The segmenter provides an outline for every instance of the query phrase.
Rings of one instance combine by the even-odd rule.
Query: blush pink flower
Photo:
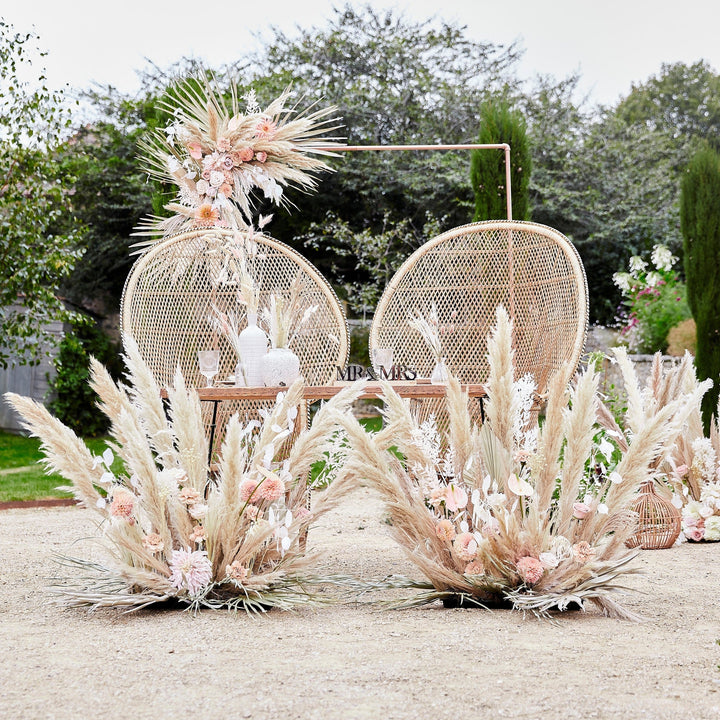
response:
[[[224,196],[224,197],[229,198],[232,194],[233,190],[233,186],[228,183],[224,183],[218,188],[218,192]]]
[[[222,163],[222,167],[224,171],[232,171],[234,164],[233,158],[229,155],[223,157]]]
[[[185,589],[191,595],[195,595],[210,583],[212,576],[212,567],[206,551],[192,551],[188,548],[173,551],[170,563],[171,574],[169,579],[172,586],[178,590]]]
[[[517,561],[516,566],[518,574],[525,584],[536,584],[543,577],[544,571],[544,567],[540,560],[531,556],[524,556]]]
[[[241,501],[245,502],[249,501],[251,497],[255,497],[254,493],[257,487],[257,482],[251,479],[246,479],[241,483],[239,491]]]
[[[248,503],[244,509],[244,514],[248,519],[252,521],[256,520],[260,515],[260,509],[256,505]]]
[[[221,152],[227,152],[231,149],[232,145],[229,139],[221,135],[217,142],[217,150]]]
[[[205,541],[205,528],[198,524],[194,526],[192,532],[190,536],[190,540],[196,544],[200,544]]]
[[[190,142],[187,146],[190,156],[194,159],[198,160],[202,159],[203,155],[202,150],[200,143],[196,142]]]
[[[164,543],[160,535],[156,533],[149,533],[143,540],[143,545],[149,552],[153,554],[158,553],[163,551],[164,547]]]
[[[590,513],[591,509],[589,505],[583,502],[576,502],[573,506],[573,516],[577,519],[583,519]]]
[[[437,537],[446,542],[452,542],[456,535],[455,527],[449,519],[441,519],[435,527],[435,530]]]
[[[268,118],[264,118],[258,122],[255,128],[255,136],[262,139],[272,140],[275,136],[277,129],[277,123],[276,123]]]
[[[227,577],[239,583],[241,583],[249,577],[249,570],[238,561],[235,561],[231,564],[226,566],[226,573]]]
[[[451,512],[455,512],[467,506],[468,496],[464,488],[453,483],[451,483],[445,490],[445,502],[446,506]]]
[[[575,560],[583,564],[591,560],[595,555],[595,551],[587,541],[580,541],[572,546],[573,555]]]
[[[267,159],[267,153],[263,151],[260,151],[255,153],[255,160],[261,163],[265,163]]]
[[[477,552],[478,546],[477,542],[472,534],[467,531],[456,536],[453,542],[453,553],[458,559],[467,563],[473,560]]]
[[[135,500],[135,496],[131,493],[124,490],[114,492],[112,501],[109,510],[112,516],[126,519],[130,525],[134,524],[134,519],[132,516]]]
[[[472,561],[465,567],[464,574],[467,575],[480,575],[484,573],[484,567],[481,562],[476,561]]]
[[[212,227],[219,221],[219,214],[218,210],[206,202],[198,207],[195,212],[194,217],[196,225],[203,227]]]
[[[244,147],[237,151],[237,156],[240,162],[251,162],[254,156],[254,152],[252,148],[248,147]]]
[[[199,501],[200,497],[200,493],[192,487],[183,487],[179,494],[180,501],[187,506],[193,505]]]
[[[259,494],[262,499],[268,502],[274,502],[284,495],[285,491],[285,486],[282,480],[275,475],[269,474],[259,486]]]
[[[683,532],[688,540],[695,542],[699,542],[704,539],[705,531],[704,527],[696,525],[694,526],[685,528]]]

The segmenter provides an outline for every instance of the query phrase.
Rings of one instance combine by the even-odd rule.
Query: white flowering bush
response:
[[[619,321],[624,339],[630,349],[636,352],[648,353],[663,352],[667,350],[669,330],[691,316],[687,302],[685,285],[674,268],[678,259],[666,246],[656,244],[651,254],[650,265],[640,256],[630,257],[629,272],[615,272],[613,279],[623,296],[622,308],[619,315]]]

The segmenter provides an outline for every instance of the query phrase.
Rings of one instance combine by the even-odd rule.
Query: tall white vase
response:
[[[263,359],[263,380],[265,385],[269,387],[280,386],[289,386],[300,374],[300,362],[298,356],[288,348],[271,348]]]
[[[257,326],[257,313],[247,312],[248,325],[240,333],[238,337],[242,361],[245,366],[245,378],[248,386],[263,386],[263,358],[267,352],[268,338],[264,331]]]

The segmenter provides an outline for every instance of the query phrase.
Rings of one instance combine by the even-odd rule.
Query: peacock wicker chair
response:
[[[316,304],[317,308],[289,346],[300,358],[301,372],[307,384],[327,384],[336,377],[336,366],[346,365],[349,349],[349,335],[345,315],[332,288],[312,264],[287,245],[261,234],[243,235],[224,228],[190,230],[167,238],[143,251],[126,280],[121,303],[121,329],[124,338],[133,338],[160,387],[170,387],[178,367],[189,386],[202,387],[206,384],[199,371],[197,355],[199,350],[219,348],[221,358],[218,380],[234,374],[237,358],[229,342],[215,331],[209,319],[214,309],[239,316],[242,328],[246,324],[244,308],[238,303],[238,288],[234,272],[239,257],[244,258],[248,271],[260,288],[261,307],[270,293],[288,294],[299,287],[302,310]],[[222,402],[216,409],[214,441],[211,456],[219,448],[227,421],[237,411],[244,420],[254,419],[268,403],[263,401],[234,400]],[[203,403],[206,422],[210,426],[210,403]],[[298,415],[306,420],[307,412]]]
[[[408,319],[416,312],[428,312],[432,305],[436,306],[440,323],[454,327],[443,338],[443,351],[449,371],[463,382],[484,383],[488,377],[487,340],[499,303],[506,308],[514,322],[514,351],[518,375],[533,374],[541,398],[553,374],[565,365],[575,371],[584,348],[588,321],[588,293],[585,272],[577,251],[564,235],[550,227],[530,222],[499,220],[474,223],[455,228],[427,242],[410,256],[394,275],[384,292],[374,315],[369,340],[371,358],[374,348],[393,348],[395,363],[415,370],[420,377],[429,377],[435,362],[434,357],[418,332],[409,326]],[[438,401],[423,401],[420,414],[439,413]]]

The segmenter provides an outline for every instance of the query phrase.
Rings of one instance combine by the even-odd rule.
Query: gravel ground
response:
[[[637,561],[644,574],[628,579],[634,590],[625,603],[647,619],[639,624],[609,619],[594,611],[564,614],[555,624],[503,610],[446,610],[439,605],[393,612],[366,605],[341,605],[283,613],[275,611],[259,618],[206,610],[197,616],[178,611],[148,610],[126,616],[114,611],[61,610],[49,603],[45,587],[56,569],[51,552],[88,556],[89,548],[75,540],[95,535],[93,514],[74,508],[9,509],[0,513],[3,542],[0,569],[0,718],[198,718],[369,719],[520,718],[524,719],[625,718],[717,720],[720,714],[720,544],[683,545],[669,550],[643,552]],[[325,551],[320,571],[377,579],[391,573],[412,575],[414,571],[388,536],[380,502],[365,488],[353,494],[309,536],[312,546]]]

